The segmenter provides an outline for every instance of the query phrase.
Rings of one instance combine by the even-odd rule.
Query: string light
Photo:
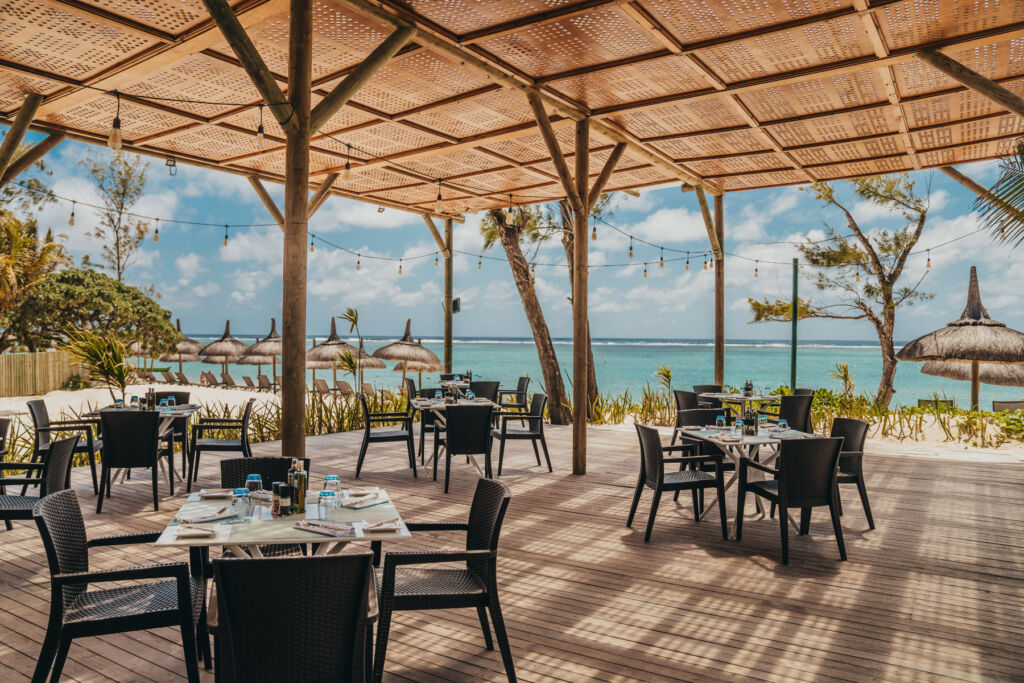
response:
[[[477,267],[478,271],[482,270],[482,254],[479,258],[478,256],[478,265]]]
[[[930,253],[930,249],[928,250],[927,251],[927,256],[926,269],[930,269],[931,267]]]
[[[593,221],[591,237],[592,241],[596,241],[598,239],[598,235],[596,227],[597,222],[595,217],[595,220]]]
[[[663,269],[664,267],[664,250],[665,249],[661,248],[661,254],[659,258],[659,268]]]
[[[398,274],[400,277],[403,273],[403,264],[402,259],[399,259]]]
[[[708,267],[709,271],[714,269],[714,264],[715,260],[713,256],[708,259]]]
[[[705,253],[704,257],[703,270],[705,271],[708,269],[707,256]]]
[[[759,277],[759,272],[758,268],[759,264],[759,261],[755,260],[754,279],[755,277],[755,279]]]
[[[859,264],[856,268],[855,273],[855,282],[859,283],[860,281],[860,272],[859,274],[860,269]]]
[[[628,257],[629,259],[633,259],[634,255],[633,248],[633,239],[631,235],[630,239],[630,243],[628,253]]]
[[[172,157],[167,157],[165,160],[165,165],[168,169],[169,174],[172,178],[177,175],[177,169],[176,160]]]
[[[361,257],[358,253],[357,256],[357,260],[356,269],[358,272],[361,268]]]
[[[437,267],[438,267],[439,263],[439,259],[437,255],[435,253],[434,266]]]
[[[438,213],[441,211],[442,200],[441,187],[441,180],[439,177],[438,182],[438,191],[434,207],[434,211]]]
[[[347,145],[347,151],[345,164],[342,175],[342,181],[348,183],[351,179],[351,167],[350,163],[351,153],[351,145]]]
[[[513,197],[512,193],[509,193],[508,198],[509,196],[509,204],[508,209],[511,213],[514,207],[513,202]]]
[[[228,234],[228,230],[229,226],[225,224],[225,228],[224,239],[222,245],[223,247],[227,247],[229,239]]]
[[[643,279],[647,279],[648,277],[647,264],[645,261],[644,266],[643,275]]]
[[[257,147],[261,149],[265,147],[265,130],[263,122],[263,111],[264,103],[259,103],[259,122],[256,135]]]
[[[120,95],[115,89],[114,93],[116,100],[116,112],[108,138],[107,144],[110,149],[119,152],[122,148],[121,121],[119,116],[120,108]]]
[[[690,260],[689,253],[687,253],[687,255],[685,267],[685,271],[689,271],[690,269]]]
[[[1005,226],[1000,226],[1000,240],[1004,240],[1006,239],[1005,230]]]
[[[158,243],[159,241],[159,217],[156,221],[153,239],[154,243]]]
[[[76,202],[72,201],[72,206],[71,213],[68,222],[68,226],[73,227],[75,224],[75,212]]]
[[[311,235],[309,252],[312,253],[316,250],[315,249],[314,240],[312,236]]]

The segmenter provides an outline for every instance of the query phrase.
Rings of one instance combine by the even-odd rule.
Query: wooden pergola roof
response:
[[[1024,2],[959,0],[516,0],[315,0],[314,5],[314,106],[401,24],[418,29],[409,43],[312,136],[311,185],[343,169],[351,146],[352,180],[334,180],[332,193],[432,214],[441,178],[441,214],[454,215],[517,203],[548,201],[565,195],[525,91],[540,94],[566,158],[573,155],[573,119],[592,117],[590,174],[597,177],[616,143],[628,143],[605,188],[610,191],[682,182],[716,193],[962,163],[1001,156],[1024,130],[1024,122],[973,90],[968,90],[918,57],[921,50],[936,49],[1014,92],[1024,93]],[[261,97],[200,0],[3,0],[0,7],[0,112],[12,118],[29,92],[43,95],[33,127],[99,143],[106,141],[116,102],[107,91],[120,90],[124,146],[137,151],[276,181],[284,178],[284,131],[265,108],[266,145],[256,146]],[[276,81],[287,90],[288,0],[242,0],[232,6]]]

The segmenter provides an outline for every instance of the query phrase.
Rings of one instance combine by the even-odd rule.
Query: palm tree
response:
[[[503,247],[529,323],[534,337],[545,386],[548,394],[548,411],[552,424],[567,424],[570,420],[569,405],[550,333],[536,293],[530,267],[522,251],[522,241],[537,241],[540,213],[534,208],[519,207],[510,211],[500,210],[490,210],[485,216],[481,226],[485,251],[499,241]]]
[[[1016,146],[1015,153],[1002,161],[1000,177],[986,195],[979,196],[975,203],[983,226],[1000,239],[1010,239],[1016,247],[1024,240],[1024,140],[1020,140]]]
[[[38,236],[38,226],[34,219],[22,221],[8,211],[0,211],[0,322],[11,311],[21,305],[31,289],[65,261],[63,247],[53,239],[52,233],[48,232],[41,241]],[[7,331],[3,329],[0,333],[0,350],[5,346]]]

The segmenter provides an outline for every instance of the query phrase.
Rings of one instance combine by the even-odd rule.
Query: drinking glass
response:
[[[233,512],[238,515],[240,520],[248,520],[252,515],[253,509],[249,491],[247,488],[237,488],[233,490],[233,499],[232,504]]]
[[[131,407],[136,408],[139,406],[139,396],[135,395],[133,395],[130,399],[130,403]]]
[[[721,428],[726,426],[726,419],[724,415],[718,415],[715,422],[715,426]]]
[[[258,491],[262,490],[262,479],[260,474],[249,474],[246,478],[246,489],[249,491]]]
[[[120,398],[115,398],[115,400],[114,404],[116,408],[123,408],[124,406],[124,400]]]
[[[166,398],[162,398],[159,402],[159,406],[164,408],[168,407],[168,401]]]
[[[341,486],[340,476],[335,474],[336,475],[326,475],[324,481],[323,490],[326,491],[340,492]]]
[[[166,399],[168,407],[169,406],[176,406],[176,398],[172,396],[171,396]]]
[[[466,393],[466,398],[470,400],[476,399],[475,398],[475,393],[471,390],[467,390]]]
[[[789,425],[788,426],[788,421],[784,418],[780,418],[778,421],[778,426],[780,430],[783,430],[788,429]]]
[[[335,491],[331,490],[322,490],[318,496],[318,502],[319,520],[328,522],[337,521],[339,506],[338,499]]]
[[[442,400],[443,396],[442,392],[439,388],[437,391],[436,389],[434,396],[435,400]]]
[[[734,431],[737,433],[742,433],[745,422],[741,419],[737,419],[734,423]]]

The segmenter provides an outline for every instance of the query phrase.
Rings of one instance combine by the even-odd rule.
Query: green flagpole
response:
[[[791,393],[795,393],[797,378],[797,335],[798,313],[798,259],[794,257],[793,262],[792,300],[791,323],[791,362],[790,385]]]

